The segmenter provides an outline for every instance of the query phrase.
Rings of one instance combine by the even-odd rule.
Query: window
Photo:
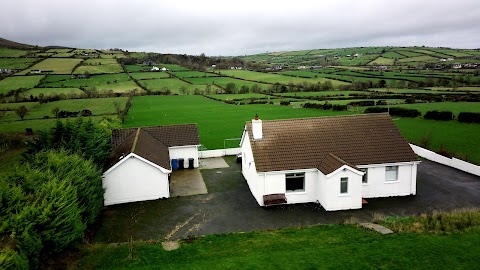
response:
[[[305,175],[304,173],[293,173],[291,174],[286,174],[286,191],[288,192],[292,192],[305,191],[304,183]]]
[[[368,183],[368,169],[366,168],[361,169],[359,170],[365,173],[362,177],[362,183]]]
[[[398,179],[398,166],[387,166],[386,169],[386,176],[385,180],[388,181],[397,181]]]
[[[342,177],[340,180],[340,193],[343,194],[347,194],[348,192],[348,177]]]

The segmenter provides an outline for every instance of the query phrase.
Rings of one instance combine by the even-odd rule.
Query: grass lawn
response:
[[[460,112],[480,112],[480,102],[434,102],[430,103],[426,103],[406,104],[402,104],[395,107],[400,107],[419,110],[423,115],[428,111],[436,110],[443,111],[449,111],[453,112],[457,117]]]
[[[29,89],[35,87],[40,81],[44,76],[45,75],[38,75],[36,76],[20,76],[8,77],[0,81],[0,93],[7,94],[9,91],[14,90],[21,88],[25,88]]]
[[[30,70],[31,70],[54,71],[51,73],[56,74],[70,74],[75,66],[83,61],[82,59],[60,58],[48,58],[36,64],[27,70],[21,71],[23,72],[18,73],[18,75],[23,75],[28,74]]]
[[[58,95],[62,94],[67,95],[80,95],[84,94],[84,92],[78,88],[33,88],[22,93],[23,96],[28,97],[31,95],[35,97],[37,97],[41,94],[42,94],[46,97],[54,95]]]
[[[197,123],[199,130],[201,143],[210,149],[219,149],[224,147],[224,139],[229,138],[240,138],[246,121],[250,120],[254,117],[256,113],[264,120],[273,119],[281,119],[305,117],[323,116],[339,114],[347,114],[350,112],[338,112],[309,109],[296,109],[287,106],[267,105],[231,105],[218,102],[199,96],[141,96],[133,98],[132,106],[127,115],[124,127],[131,127],[164,125],[184,123]]]
[[[38,60],[37,58],[0,58],[0,68],[20,69],[24,69],[26,68]]]
[[[83,245],[80,249],[81,259],[70,269],[243,269],[477,269],[480,250],[480,230],[474,230],[460,234],[443,235],[404,233],[385,235],[353,225],[323,225],[304,228],[291,228],[278,230],[220,235],[210,235],[187,241],[182,241],[179,249],[172,251],[165,251],[159,242],[135,242],[131,247],[132,258],[128,258],[130,245],[125,244],[101,244]]]

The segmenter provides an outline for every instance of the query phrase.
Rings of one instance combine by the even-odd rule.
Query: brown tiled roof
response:
[[[355,166],[348,163],[331,153],[330,153],[326,155],[326,156],[322,161],[318,167],[318,168],[322,173],[326,175],[331,173],[333,172],[344,165],[347,165],[355,169],[357,169]]]
[[[177,125],[160,126],[146,127],[141,127],[141,129],[145,131],[164,144],[169,147],[175,146],[196,145],[200,144],[199,140],[198,131],[196,124],[181,124]],[[125,129],[119,129],[113,130],[112,135],[112,143],[113,147],[115,147],[125,140],[129,135],[137,130],[137,128],[127,128]]]
[[[263,129],[263,139],[253,141],[251,121],[247,122],[246,127],[250,138],[257,171],[261,172],[312,168],[320,168],[323,160],[331,153],[343,161],[354,166],[372,164],[416,161],[418,159],[401,133],[387,113],[325,117],[262,121]],[[330,165],[324,164],[324,170],[329,171]]]
[[[113,166],[125,156],[131,153],[134,153],[166,169],[171,169],[168,147],[174,146],[199,145],[199,140],[197,126],[194,124],[188,124],[186,125],[178,125],[136,128],[118,129],[112,131],[112,142],[113,150],[111,154],[107,169]]]

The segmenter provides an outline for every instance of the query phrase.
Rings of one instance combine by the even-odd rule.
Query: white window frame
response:
[[[348,177],[341,177],[340,180],[340,195],[344,195],[348,194]],[[345,192],[342,192],[342,184],[345,183],[346,183],[346,188]]]
[[[286,193],[301,192],[305,192],[305,173],[303,172],[298,172],[296,173],[289,173],[285,174],[285,185]],[[303,187],[303,189],[289,190],[287,188],[287,181],[290,179],[302,179]],[[296,180],[299,181],[301,180]]]
[[[398,181],[398,174],[399,166],[397,165],[393,166],[386,166],[385,169],[385,181],[387,182],[391,182]]]

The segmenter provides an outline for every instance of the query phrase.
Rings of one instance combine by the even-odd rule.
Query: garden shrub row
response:
[[[453,120],[455,116],[454,115],[452,112],[448,111],[441,111],[436,110],[432,111],[428,111],[423,117],[426,119],[439,120],[446,121]]]

